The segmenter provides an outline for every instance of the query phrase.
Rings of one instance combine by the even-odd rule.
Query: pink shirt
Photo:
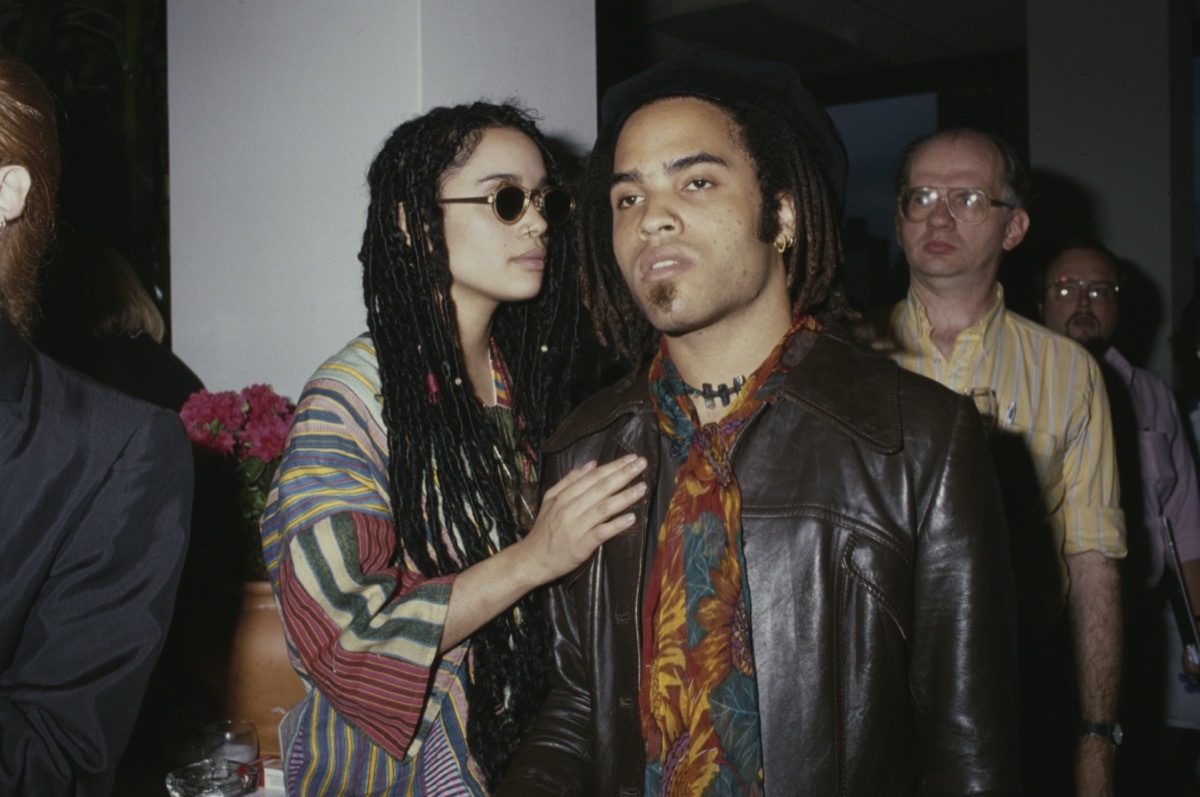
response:
[[[1200,559],[1200,491],[1196,470],[1174,396],[1164,380],[1147,370],[1133,366],[1114,348],[1110,347],[1104,357],[1105,362],[1117,372],[1128,389],[1137,426],[1137,439],[1142,477],[1142,503],[1141,514],[1148,554],[1135,571],[1127,574],[1132,583],[1151,589],[1163,576],[1166,555],[1160,520],[1163,516],[1171,522],[1181,562]],[[1135,507],[1125,506],[1127,519],[1132,521],[1137,517]],[[1135,523],[1130,522],[1130,548],[1135,549],[1134,532]],[[1125,462],[1118,462],[1118,468],[1127,466]]]

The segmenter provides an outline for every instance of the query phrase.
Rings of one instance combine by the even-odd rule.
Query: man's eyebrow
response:
[[[634,183],[642,181],[642,173],[635,169],[627,171],[612,174],[609,187],[624,183]]]
[[[705,164],[709,164],[727,167],[728,163],[725,159],[707,152],[699,152],[691,155],[685,156],[665,165],[665,169],[668,174],[674,174],[696,165]]]
[[[669,175],[673,175],[699,164],[710,164],[727,167],[727,161],[719,156],[706,152],[700,152],[685,156],[664,164],[664,170]],[[642,173],[635,169],[630,171],[614,173],[612,177],[610,185],[633,182],[638,182],[642,181]]]

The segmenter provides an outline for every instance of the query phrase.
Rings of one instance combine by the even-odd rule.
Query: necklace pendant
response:
[[[732,380],[732,386],[724,383],[719,384],[716,388],[710,383],[703,383],[699,390],[684,383],[683,387],[686,394],[703,398],[706,408],[715,409],[715,400],[720,397],[723,407],[729,407],[733,396],[739,393],[745,383],[745,376],[739,376]]]

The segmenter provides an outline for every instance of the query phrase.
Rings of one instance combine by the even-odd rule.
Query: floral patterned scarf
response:
[[[789,372],[781,361],[786,342],[799,330],[818,330],[821,326],[810,316],[801,316],[738,393],[720,421],[702,426],[663,341],[650,368],[650,394],[662,431],[671,439],[671,454],[678,466],[671,500],[659,532],[642,614],[643,640],[640,706],[647,759],[645,795],[762,795],[763,777],[755,666],[751,641],[749,595],[742,544],[741,491],[727,457],[739,433],[762,405],[771,401]]]

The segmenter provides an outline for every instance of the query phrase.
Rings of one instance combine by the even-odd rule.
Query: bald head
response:
[[[907,146],[900,159],[895,176],[895,185],[897,196],[909,186],[913,162],[921,152],[931,145],[948,142],[953,143],[968,141],[977,144],[995,154],[1001,165],[999,179],[1004,194],[1001,198],[1017,207],[1026,207],[1029,189],[1029,173],[1024,161],[1014,147],[1003,139],[990,133],[969,128],[956,128],[942,131],[916,139]]]

